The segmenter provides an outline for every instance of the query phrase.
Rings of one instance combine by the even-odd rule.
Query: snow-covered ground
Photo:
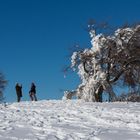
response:
[[[140,140],[140,103],[94,103],[90,102],[78,101],[74,100],[70,101],[50,100],[46,101],[30,102],[25,102],[8,104],[5,106],[0,104],[0,140]]]

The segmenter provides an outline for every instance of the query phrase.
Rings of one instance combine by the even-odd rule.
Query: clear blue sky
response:
[[[131,22],[140,21],[140,0],[0,0],[0,66],[0,70],[5,74],[6,78],[9,82],[4,93],[6,98],[6,101],[11,102],[16,101],[15,84],[17,82],[22,83],[23,87],[23,94],[24,96],[22,100],[29,100],[28,93],[30,86],[30,84],[33,80],[37,86],[37,95],[39,99],[60,99],[64,93],[59,91],[62,89],[74,89],[78,85],[79,81],[77,76],[73,74],[69,74],[65,79],[62,72],[63,65],[68,65],[70,61],[67,56],[69,53],[68,49],[75,44],[80,44],[81,46],[90,47],[90,39],[88,34],[85,30],[87,23],[89,19],[95,19],[98,21],[107,21],[111,24],[116,25],[120,25],[125,22]]]

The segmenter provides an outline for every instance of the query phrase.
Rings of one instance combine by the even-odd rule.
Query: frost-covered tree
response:
[[[92,27],[90,25],[90,31],[89,31],[91,39],[91,43],[92,47],[89,49],[85,49],[82,51],[78,51],[74,52],[71,58],[71,68],[76,72],[77,72],[81,79],[81,83],[76,90],[76,96],[81,99],[83,99],[86,101],[97,101],[101,102],[102,100],[102,96],[103,92],[108,93],[109,95],[109,100],[111,101],[115,101],[116,99],[116,95],[113,90],[113,86],[121,81],[123,83],[131,88],[134,88],[140,84],[140,76],[139,78],[140,72],[140,25],[136,25],[131,27],[123,27],[116,30],[113,35],[111,35],[97,34],[93,24]]]
[[[3,96],[3,91],[7,83],[7,81],[6,81],[4,76],[1,72],[0,74],[0,102],[4,99]]]

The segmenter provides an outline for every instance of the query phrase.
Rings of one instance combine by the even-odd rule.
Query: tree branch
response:
[[[118,75],[113,79],[109,81],[109,83],[113,83],[117,81],[126,70],[127,72],[128,68],[127,67],[131,64],[138,63],[136,62],[140,63],[140,59],[134,59],[136,60],[132,60],[125,64],[125,65],[121,71],[120,70],[120,74],[119,72]]]

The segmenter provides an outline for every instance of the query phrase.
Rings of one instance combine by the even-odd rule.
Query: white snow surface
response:
[[[101,103],[85,102],[82,100],[42,100],[44,101],[32,102],[26,101],[18,103],[9,103],[5,105],[0,104],[0,140],[140,140],[140,103]]]

